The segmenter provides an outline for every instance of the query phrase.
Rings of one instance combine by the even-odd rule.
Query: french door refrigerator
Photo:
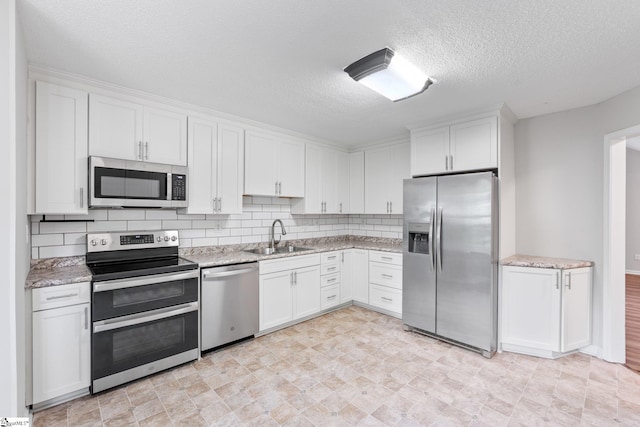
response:
[[[405,329],[424,333],[480,352],[486,357],[490,357],[495,353],[497,337],[497,240],[498,234],[497,179],[492,172],[475,173],[417,178],[404,180],[403,275],[403,321]]]

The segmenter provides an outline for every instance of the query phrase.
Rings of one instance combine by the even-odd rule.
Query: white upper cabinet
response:
[[[364,151],[349,153],[349,172],[348,176],[349,190],[349,207],[346,212],[354,214],[361,214],[365,212],[365,159]]]
[[[498,168],[498,118],[493,116],[436,128],[411,130],[411,176],[418,176],[474,170]]]
[[[402,214],[403,194],[403,180],[409,178],[409,143],[388,147],[365,150],[365,214]]]
[[[305,192],[304,199],[292,201],[292,212],[297,214],[324,213],[347,213],[349,188],[348,187],[348,154],[330,148],[320,147],[308,144],[306,148],[305,177]]]
[[[254,195],[290,197],[303,197],[305,181],[304,172],[304,165],[305,147],[303,143],[264,132],[248,130],[245,135],[245,171],[244,194]]]
[[[91,94],[89,104],[89,155],[141,161],[187,166],[187,115],[144,105],[140,103],[95,94]]]
[[[229,214],[242,212],[242,198],[244,174],[244,133],[242,129],[224,124],[218,124],[212,120],[190,117],[188,145],[189,161],[189,205],[185,212],[192,214]]]
[[[87,181],[87,136],[88,92],[43,82],[37,80],[36,85],[35,128],[35,214],[87,214]]]

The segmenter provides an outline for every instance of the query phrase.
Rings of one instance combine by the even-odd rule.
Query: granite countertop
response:
[[[73,257],[67,257],[32,260],[30,270],[25,282],[25,289],[43,288],[44,287],[91,281],[92,275],[88,267],[84,256],[77,256]]]
[[[299,247],[311,248],[311,250],[301,252],[264,255],[258,255],[243,251],[265,245],[254,245],[250,247],[246,245],[233,245],[218,247],[184,248],[179,251],[181,256],[199,264],[203,268],[242,263],[268,260],[340,250],[355,248],[360,249],[402,253],[402,239],[367,238],[363,237],[349,236],[349,238],[326,238],[284,241],[280,246],[292,245]]]
[[[504,266],[515,266],[522,267],[541,268],[564,269],[569,269],[585,267],[590,267],[595,264],[591,261],[577,260],[569,259],[534,256],[516,254],[500,261],[500,264]]]
[[[244,252],[244,250],[266,245],[264,244],[218,246],[212,247],[181,248],[179,252],[182,257],[199,264],[200,267],[210,267],[281,258],[354,248],[390,252],[402,252],[402,239],[392,239],[351,236],[340,236],[338,237],[285,241],[280,246],[291,245],[312,248],[311,250],[302,252],[265,255],[260,255]],[[91,281],[92,277],[84,256],[54,258],[32,260],[30,271],[25,282],[25,289],[29,289]]]

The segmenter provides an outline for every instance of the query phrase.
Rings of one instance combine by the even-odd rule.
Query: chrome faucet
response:
[[[273,249],[280,243],[282,236],[287,234],[283,224],[281,220],[277,219],[273,221],[270,232],[270,240],[269,247]],[[274,231],[276,223],[280,223],[281,229],[281,236],[277,241],[275,240]]]

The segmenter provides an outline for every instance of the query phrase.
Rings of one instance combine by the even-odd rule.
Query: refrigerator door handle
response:
[[[437,229],[436,233],[437,233],[436,239],[438,264],[438,272],[442,272],[443,267],[442,244],[442,225],[443,209],[439,208],[437,212]]]
[[[435,267],[435,253],[434,255],[435,248],[434,239],[435,217],[435,208],[431,208],[430,219],[429,237],[431,246],[430,255],[430,263],[431,271],[434,271]]]

